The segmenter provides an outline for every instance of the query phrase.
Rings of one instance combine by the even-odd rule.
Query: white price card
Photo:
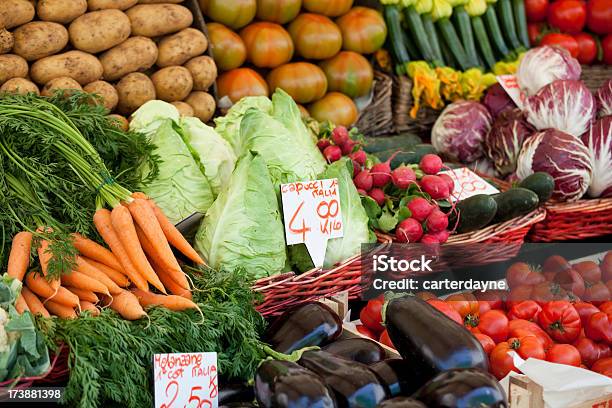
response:
[[[523,109],[525,105],[527,97],[525,93],[521,91],[517,81],[517,77],[514,75],[503,75],[497,76],[497,80],[508,95],[514,102],[518,108]]]
[[[155,408],[218,408],[217,352],[199,352],[197,353],[187,353],[155,354],[153,359],[154,379],[154,392]]]
[[[304,243],[316,267],[323,267],[328,239],[343,237],[343,225],[340,202],[338,179],[329,179],[289,183],[281,185],[281,193],[283,209],[286,240],[288,245]]]
[[[468,168],[465,167],[441,172],[441,174],[446,174],[450,176],[454,182],[453,194],[451,196],[451,201],[459,201],[475,195],[482,194],[490,195],[500,193],[500,191]]]

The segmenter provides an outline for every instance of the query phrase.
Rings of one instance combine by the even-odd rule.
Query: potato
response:
[[[190,26],[193,21],[193,17],[189,9],[183,6],[174,4],[145,4],[141,5],[137,5],[129,9],[126,13],[131,20],[132,30],[132,35],[139,36],[154,37],[174,33]]]
[[[21,26],[14,30],[14,35],[15,43],[13,48],[13,52],[21,56],[27,60],[32,61],[58,53],[68,44],[68,32],[65,27],[58,23],[35,21]]]
[[[34,18],[35,12],[33,4],[26,0],[0,0],[0,28],[10,29],[29,22]]]
[[[112,122],[112,124],[114,124],[122,130],[126,132],[129,130],[129,121],[123,116],[116,114],[112,114],[107,116]]]
[[[88,0],[88,9],[91,11],[103,10],[108,9],[114,9],[125,10],[129,8],[138,3],[138,0]]]
[[[185,0],[139,0],[138,3],[141,4],[151,4],[168,3],[172,3],[176,4],[181,3]]]
[[[26,61],[21,57],[17,55],[13,54],[6,54],[4,55],[0,55],[0,85],[12,78],[25,78],[28,74],[28,66]]]
[[[39,0],[37,4],[37,15],[40,20],[60,23],[65,24],[69,23],[78,17],[84,14],[87,10],[87,0]]]
[[[193,28],[186,28],[175,34],[162,39],[158,45],[159,53],[157,64],[160,67],[165,67],[173,65],[182,65],[190,59],[203,54],[206,50],[208,46],[208,41],[202,32]]]
[[[117,83],[116,88],[119,97],[118,110],[121,114],[129,115],[145,103],[150,100],[156,99],[156,95],[155,88],[152,81],[147,75],[140,73],[130,73],[124,77]]]
[[[117,106],[118,100],[118,95],[116,90],[110,83],[103,81],[96,81],[86,85],[83,89],[85,92],[98,95],[102,97],[102,103],[110,112]]]
[[[153,74],[151,78],[155,87],[158,99],[168,102],[180,101],[187,97],[192,90],[193,86],[193,80],[188,69],[180,66],[172,66],[163,68]]]
[[[90,54],[80,51],[71,51],[64,53],[46,57],[37,61],[31,66],[30,75],[33,81],[39,84],[45,84],[51,80],[60,77],[69,77],[75,80],[82,85],[95,81],[101,78],[103,71],[103,67],[97,58]]]
[[[69,90],[78,90],[82,91],[82,88],[78,82],[73,79],[69,77],[59,77],[51,80],[42,88],[41,93],[42,96],[53,96],[57,90],[65,90],[62,95],[65,97],[69,96],[72,92]]]
[[[100,60],[103,67],[104,74],[103,75],[105,80],[112,81],[117,80],[130,73],[140,71],[146,70],[153,66],[158,56],[158,50],[156,45],[151,39],[139,36],[130,38],[101,55]]]
[[[185,64],[185,67],[189,70],[192,75],[194,85],[193,89],[197,91],[205,91],[215,82],[217,75],[217,68],[213,59],[208,56],[200,56],[192,59]]]
[[[74,20],[70,25],[69,30],[71,43],[77,49],[91,53],[96,53],[107,50],[125,41],[130,36],[131,30],[130,21],[126,14],[119,10],[114,9],[89,12]]]
[[[180,101],[176,101],[171,103],[171,104],[175,106],[179,112],[181,116],[187,116],[189,117],[194,116],[194,111],[192,107],[188,104],[184,102]]]
[[[194,116],[199,118],[203,122],[208,122],[212,117],[214,113],[216,108],[216,104],[214,98],[209,94],[205,92],[199,91],[193,91],[184,101],[193,108],[194,112]]]
[[[22,78],[14,78],[5,82],[0,88],[0,93],[5,92],[10,93],[21,94],[34,93],[38,96],[40,93],[38,87],[32,82],[26,79]]]
[[[4,29],[0,29],[0,55],[5,54],[11,52],[12,49],[14,45],[14,37],[12,33]]]

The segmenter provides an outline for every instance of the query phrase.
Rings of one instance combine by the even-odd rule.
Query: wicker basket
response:
[[[410,111],[413,105],[412,92],[412,82],[410,78],[406,76],[401,76],[393,75],[393,81],[392,108],[395,133],[406,132],[410,132],[419,135],[424,135],[428,139],[432,128],[440,112],[431,108],[423,106],[420,108],[415,119],[410,117]]]
[[[603,85],[604,82],[609,79],[612,79],[612,67],[604,65],[583,65],[581,78],[587,87],[593,92]]]
[[[392,100],[392,85],[393,81],[391,77],[384,73],[379,71],[374,71],[374,80],[372,101],[361,113],[355,126],[366,136],[375,136],[384,135],[393,132],[394,127],[393,123]]]

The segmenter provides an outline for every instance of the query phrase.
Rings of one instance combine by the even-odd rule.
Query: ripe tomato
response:
[[[539,23],[531,22],[533,23],[528,23],[528,27],[527,25],[529,40],[531,45],[534,46],[538,44],[538,41],[541,34],[542,28],[544,24],[543,23]]]
[[[385,345],[394,349],[395,349],[395,347],[392,342],[387,331],[388,330],[384,330],[381,335],[379,341],[381,343]]]
[[[506,306],[509,311],[514,305],[522,302],[528,300],[532,299],[533,287],[526,285],[522,285],[512,289],[509,293],[506,302]]]
[[[591,302],[596,306],[601,304],[605,302],[610,299],[611,294],[607,286],[602,282],[600,281],[598,282],[586,287],[585,291],[582,297],[585,301]]]
[[[484,334],[480,333],[473,333],[474,337],[478,339],[482,346],[486,354],[489,355],[491,352],[495,347],[495,342],[488,336]]]
[[[609,301],[605,302],[599,306],[599,310],[605,313],[608,313],[612,314],[612,301]]]
[[[549,4],[549,0],[525,0],[525,9],[527,17],[528,22],[537,22],[544,21],[547,15]]]
[[[612,344],[612,315],[602,312],[598,312],[591,315],[585,327],[585,335],[589,338],[595,341],[602,341],[608,344],[608,345]]]
[[[505,290],[489,290],[484,292],[480,291],[476,291],[472,292],[472,293],[479,302],[480,306],[481,314],[488,310],[492,309],[496,309],[503,310],[505,301],[508,294]],[[483,311],[482,309],[487,307],[482,305],[484,303],[488,303],[489,307]]]
[[[380,333],[385,329],[382,325],[382,309],[384,304],[383,300],[377,298],[368,301],[365,307],[361,310],[360,315],[360,319],[362,324],[375,333]]]
[[[427,302],[432,306],[444,314],[452,320],[456,322],[461,325],[463,325],[463,319],[459,313],[454,308],[444,301],[439,299],[428,299]]]
[[[299,14],[302,4],[301,0],[257,0],[257,10],[256,15],[259,20],[267,21],[281,24],[285,24],[291,21]]]
[[[511,350],[509,344],[506,342],[502,342],[497,344],[490,354],[490,371],[499,381],[503,378],[511,371],[519,372],[514,365],[513,358],[507,353]]]
[[[551,26],[559,29],[564,32],[571,33],[577,33],[581,31],[586,23],[586,5],[582,2],[578,0],[559,0],[551,4],[548,11],[548,22]]]
[[[587,282],[592,284],[601,281],[602,275],[601,270],[598,264],[592,261],[585,261],[574,264],[572,268]],[[584,33],[579,33],[573,37],[578,41],[580,49],[579,59],[580,62],[583,63],[580,59],[583,49],[579,37],[588,39],[586,40],[592,42],[593,52],[593,57],[591,60],[595,58],[597,50],[595,41],[591,35]]]
[[[324,122],[328,120],[337,125],[342,125],[349,128],[358,118],[358,111],[356,106],[352,99],[345,95],[338,92],[329,92],[322,98],[308,106],[308,110],[313,118],[320,122]]]
[[[586,365],[587,367],[591,367],[593,363],[601,358],[601,350],[598,344],[592,340],[584,337],[581,337],[573,344],[579,352],[581,357],[582,363]]]
[[[589,0],[587,3],[587,25],[590,30],[598,34],[608,34],[612,33],[612,0]]]
[[[276,88],[283,88],[297,103],[308,103],[319,99],[323,97],[327,90],[327,80],[323,71],[316,65],[306,62],[293,62],[274,68],[267,76],[267,82],[273,93]]]
[[[555,274],[566,270],[571,269],[571,265],[566,259],[559,255],[553,255],[546,259],[543,265],[543,272],[550,272]]]
[[[546,351],[553,343],[553,341],[547,333],[539,326],[536,323],[521,319],[517,319],[509,321],[509,337],[522,337],[529,334],[533,334],[539,339],[543,346]]]
[[[281,25],[268,22],[257,22],[247,26],[241,30],[240,35],[247,49],[247,59],[254,65],[261,68],[274,68],[290,61],[293,55],[294,49],[292,40],[288,33]]]
[[[612,65],[612,34],[608,34],[602,39],[601,43],[603,51],[603,62],[608,65]]]
[[[335,21],[342,32],[342,46],[344,50],[353,51],[362,54],[369,54],[375,52],[383,46],[387,35],[387,28],[384,20],[380,12],[371,8],[363,7],[354,7]]]
[[[365,336],[374,340],[377,340],[378,338],[375,333],[364,325],[356,325],[356,330],[361,334]]]
[[[506,280],[510,288],[514,288],[518,286],[525,285],[536,285],[545,281],[545,279],[543,275],[535,270],[529,265],[523,262],[518,262],[511,265],[506,272]]]
[[[415,292],[415,296],[420,298],[421,299],[426,301],[430,299],[437,299],[437,297],[434,293],[427,291],[421,291],[416,293]]]
[[[491,310],[480,316],[477,328],[483,334],[488,335],[491,339],[497,343],[505,341],[508,337],[508,319],[502,310]]]
[[[545,282],[533,287],[531,294],[531,298],[542,306],[548,302],[555,300],[569,300],[568,294],[559,284],[552,282]]]
[[[598,344],[600,351],[600,358],[604,358],[611,357],[612,355],[612,350],[609,345],[602,343],[598,343]]]
[[[606,282],[607,282],[612,279],[612,250],[607,252],[602,261],[600,265],[600,268],[602,272],[602,280]]]
[[[550,362],[569,365],[572,366],[580,367],[581,361],[581,356],[578,350],[573,346],[569,344],[555,344],[546,352],[546,360]]]
[[[608,357],[599,360],[592,365],[591,369],[594,371],[612,378],[612,357]]]
[[[559,284],[562,288],[569,292],[571,292],[575,295],[579,297],[583,295],[585,291],[585,283],[583,278],[575,269],[570,269],[562,272],[557,273],[554,279],[554,282]]]
[[[580,316],[576,310],[570,302],[561,300],[562,301],[552,301],[545,304],[539,316],[539,324],[555,341],[562,343],[570,343],[576,340],[580,334],[581,328]]]
[[[527,335],[520,337],[515,337],[508,339],[507,343],[508,343],[510,348],[516,351],[523,359],[532,358],[541,359],[545,359],[546,353],[543,346],[538,338],[534,335]]]
[[[268,96],[269,90],[266,83],[257,72],[249,68],[238,68],[225,72],[219,76],[217,80],[218,94],[219,97],[228,96],[234,104],[239,101],[242,97],[249,96]]]
[[[308,59],[324,59],[331,58],[339,52],[342,46],[342,35],[338,26],[327,17],[317,14],[307,13],[303,13],[290,23],[288,30],[295,45],[296,53],[301,56]]]
[[[465,325],[470,324],[473,326],[478,326],[479,306],[478,301],[473,294],[469,293],[461,293],[452,295],[446,298],[446,302],[458,312],[463,319]]]
[[[341,92],[352,98],[365,95],[369,93],[373,82],[373,70],[369,61],[360,54],[350,51],[342,51],[330,59],[326,60],[319,64],[325,73],[328,83],[328,90]]]
[[[513,305],[513,307],[509,310],[508,315],[508,320],[520,319],[524,319],[530,321],[537,321],[538,316],[542,309],[539,304],[532,300],[528,300]]]
[[[349,11],[353,3],[353,0],[304,0],[303,5],[305,9],[313,13],[322,14],[329,17],[334,17],[342,15]]]
[[[574,307],[578,313],[580,317],[582,326],[585,327],[591,315],[600,311],[597,307],[590,303],[586,302],[574,302]],[[612,302],[610,302],[610,306],[612,307]]]

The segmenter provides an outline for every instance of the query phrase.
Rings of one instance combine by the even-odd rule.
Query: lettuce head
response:
[[[272,113],[272,101],[268,98],[264,96],[255,96],[251,97],[244,97],[237,103],[231,107],[225,116],[219,117],[214,120],[216,125],[215,129],[225,140],[229,142],[237,156],[241,156],[245,150],[240,135],[240,128],[242,119],[247,110],[253,108],[268,113]]]

